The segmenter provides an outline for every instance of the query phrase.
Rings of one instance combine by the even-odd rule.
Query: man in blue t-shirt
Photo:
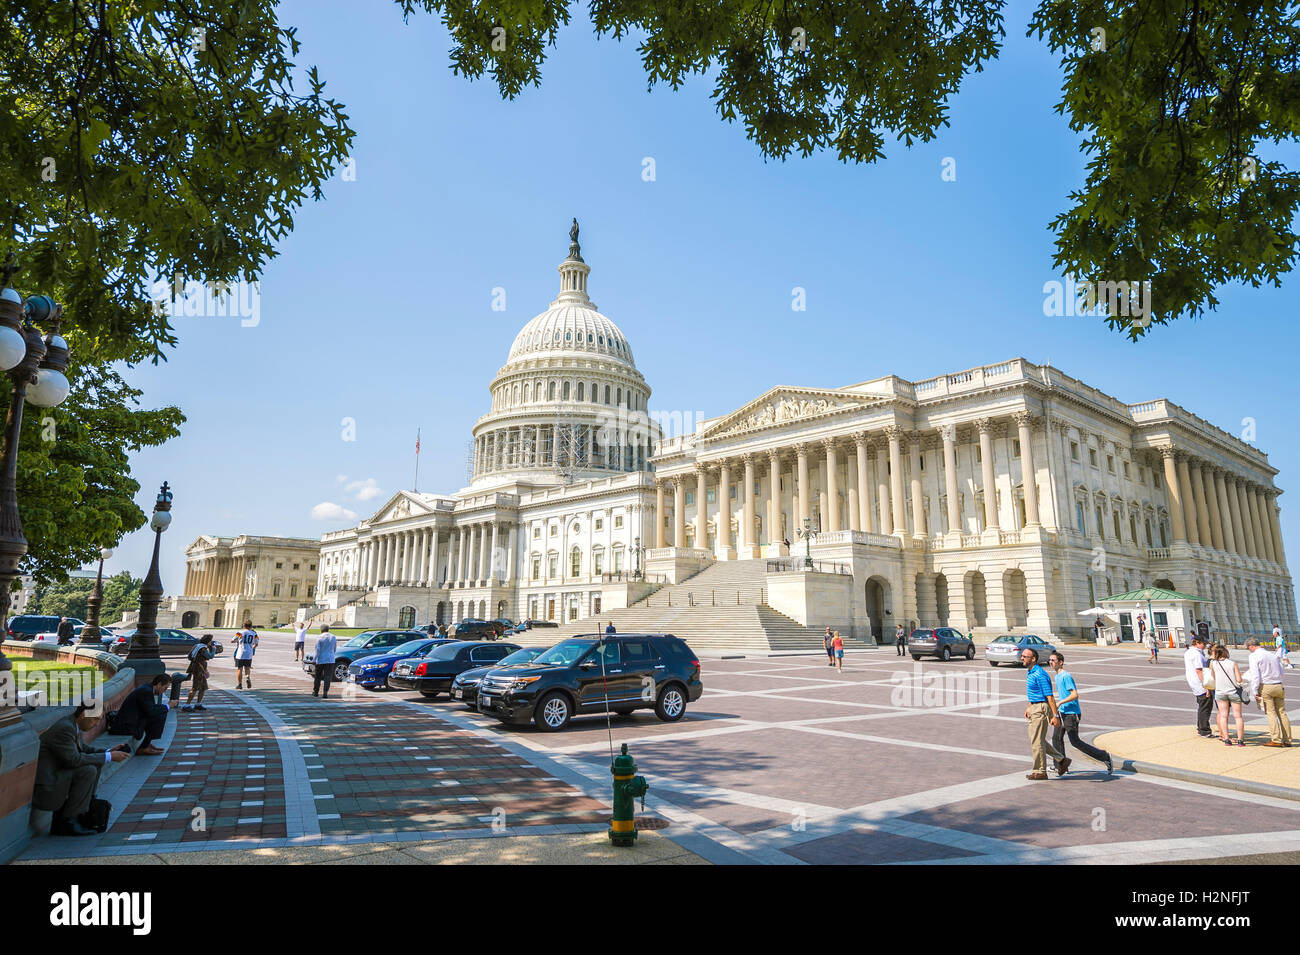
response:
[[[1025,648],[1021,654],[1021,663],[1027,670],[1026,690],[1028,703],[1025,711],[1033,756],[1033,770],[1026,778],[1032,780],[1045,780],[1049,778],[1046,772],[1046,754],[1050,754],[1055,761],[1064,760],[1064,756],[1047,737],[1049,722],[1052,727],[1060,726],[1060,722],[1051,678],[1038,663],[1038,652],[1031,648]]]
[[[1108,777],[1113,773],[1113,762],[1108,752],[1096,748],[1082,741],[1079,736],[1081,713],[1077,685],[1072,675],[1066,671],[1064,653],[1058,650],[1049,655],[1049,665],[1055,674],[1055,688],[1061,722],[1054,731],[1053,744],[1060,752],[1065,753],[1064,738],[1068,733],[1071,744],[1077,749],[1094,760],[1106,766]],[[1058,776],[1064,776],[1071,762],[1067,756],[1055,762]]]

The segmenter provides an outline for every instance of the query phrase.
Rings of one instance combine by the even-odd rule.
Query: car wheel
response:
[[[440,691],[432,690],[419,690],[421,696],[428,699],[435,699],[440,695]]]
[[[999,663],[995,661],[988,661],[988,662],[990,666],[995,668],[999,666]]]
[[[912,654],[912,659],[916,662],[920,662],[921,658],[920,655],[914,654]]]
[[[967,660],[973,660],[975,656],[975,649],[973,644],[967,648],[966,657]]]
[[[348,662],[342,662],[335,665],[333,677],[335,682],[342,683],[346,682],[349,664]]]
[[[658,696],[655,709],[656,714],[661,721],[674,722],[678,720],[684,715],[686,708],[686,698],[680,686],[673,684],[663,689]]]
[[[948,646],[944,646],[941,651],[940,655],[942,660],[946,662],[950,660],[951,656],[951,652]]]
[[[535,721],[537,726],[544,731],[553,732],[561,730],[567,725],[571,717],[571,706],[567,697],[562,693],[557,691],[547,695],[539,701],[535,715]]]

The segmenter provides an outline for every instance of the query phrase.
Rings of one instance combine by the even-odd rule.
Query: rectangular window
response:
[[[1157,490],[1160,488],[1161,484],[1159,473],[1153,470],[1152,473],[1152,487]]]
[[[925,470],[925,454],[918,454],[919,467],[921,471]]]
[[[1110,473],[1115,473],[1114,459],[1112,455],[1107,455],[1107,468]]]
[[[617,573],[623,571],[623,563],[624,551],[620,549],[614,551],[614,571]]]
[[[308,585],[306,595],[308,599],[314,598],[315,585]]]
[[[614,528],[618,529],[623,527],[623,515],[615,515],[614,520]]]
[[[1104,526],[1101,508],[1097,507],[1095,510],[1095,514],[1097,530],[1097,535],[1104,539]]]
[[[548,569],[550,578],[556,578],[559,576],[558,571],[558,556],[550,556],[548,563],[549,565]]]
[[[1096,450],[1089,448],[1089,462],[1092,467],[1097,468],[1098,464],[1097,454]]]
[[[282,569],[283,567],[283,562],[276,562],[275,567],[277,569]]]
[[[292,584],[290,590],[290,597],[296,597],[298,593],[298,584]]]
[[[594,530],[599,531],[603,529],[603,518],[596,518],[594,522]]]
[[[274,584],[272,596],[277,598],[280,594],[281,584]]]
[[[580,552],[575,549],[571,554],[571,567],[570,576],[575,577],[580,576],[580,565],[581,557]]]
[[[300,564],[298,563],[294,563],[293,566],[293,570],[299,570],[300,568]]]
[[[534,557],[532,560],[532,579],[537,581],[540,577],[541,565],[541,557]]]
[[[1013,457],[1019,458],[1021,454],[1021,447],[1019,439],[1013,439]]]
[[[1070,449],[1071,459],[1075,461],[1079,461],[1079,448],[1077,442],[1070,442]]]
[[[717,488],[711,488],[706,491],[706,499],[707,503],[716,503]]]
[[[731,484],[729,487],[729,498],[734,500],[737,497],[736,493],[738,486],[737,484]]]
[[[539,539],[541,535],[541,526],[535,526],[533,530],[533,539]]]
[[[694,491],[687,491],[685,494],[685,506],[694,506]]]
[[[593,573],[599,575],[603,573],[603,552],[598,551],[593,554]]]
[[[558,536],[558,525],[550,525],[550,536],[554,537]]]
[[[1122,465],[1123,475],[1125,479],[1131,479],[1130,468],[1128,460],[1121,463]]]
[[[975,458],[975,463],[978,464],[982,463],[982,447],[978,445],[974,446]]]

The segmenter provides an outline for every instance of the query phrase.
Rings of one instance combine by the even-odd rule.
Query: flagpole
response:
[[[415,454],[415,473],[413,491],[418,492],[419,452],[420,454],[420,429],[417,427],[417,438]]]

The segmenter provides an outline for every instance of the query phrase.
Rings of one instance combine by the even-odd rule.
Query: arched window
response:
[[[566,380],[562,386],[562,400],[567,401],[570,399],[570,383]]]
[[[618,387],[616,394],[616,403],[621,406],[623,402],[622,389]]]
[[[608,406],[611,402],[611,390],[609,385],[606,385],[604,389],[604,404]]]
[[[555,401],[556,391],[556,383],[553,379],[548,386],[548,401]]]
[[[585,382],[578,382],[577,386],[576,397],[576,401],[585,401]]]
[[[528,383],[523,384],[523,402],[528,403],[530,399],[530,388]]]
[[[599,392],[598,383],[593,382],[591,386],[591,399],[593,403],[597,403],[599,399]]]
[[[581,552],[578,546],[573,546],[570,557],[571,561],[570,576],[575,577],[579,576],[581,572]]]

